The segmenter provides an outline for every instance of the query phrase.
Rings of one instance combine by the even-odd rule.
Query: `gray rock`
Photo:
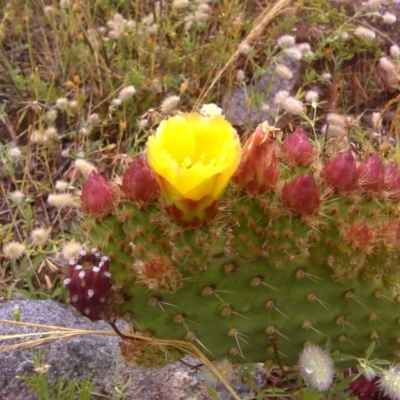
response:
[[[259,124],[267,120],[270,125],[281,127],[285,125],[286,118],[276,118],[277,108],[272,101],[274,97],[280,90],[285,90],[291,94],[297,83],[300,75],[301,61],[289,58],[285,54],[281,54],[276,57],[275,61],[266,66],[254,85],[249,85],[244,89],[238,89],[224,96],[222,103],[222,107],[225,111],[226,119],[234,125],[249,125],[254,128]],[[275,71],[277,63],[283,64],[293,72],[293,77],[290,79],[283,79],[276,75]],[[276,119],[279,120],[275,125]]]
[[[70,339],[56,339],[42,346],[44,350],[44,364],[50,365],[49,377],[53,379],[64,376],[70,379],[84,379],[92,373],[92,382],[96,389],[96,393],[111,396],[115,393],[115,387],[127,387],[124,391],[126,400],[189,400],[192,392],[199,399],[209,400],[203,376],[199,371],[191,369],[179,362],[160,369],[126,366],[119,355],[119,337],[93,335],[81,335]],[[108,324],[101,322],[94,323],[83,317],[77,317],[72,308],[52,301],[14,300],[0,304],[0,319],[13,320],[13,311],[15,306],[20,307],[21,321],[48,325],[91,330],[111,330]],[[26,373],[33,374],[32,349],[24,349],[0,353],[0,400],[37,400],[36,395],[29,390],[23,380],[16,378]],[[7,335],[43,331],[43,329],[29,328],[0,322],[0,335]],[[237,382],[232,384],[241,397],[250,397],[253,393]],[[218,385],[218,394],[220,399],[228,399],[232,398],[223,386]],[[0,347],[18,342],[15,340],[0,341]],[[191,364],[198,364],[196,360],[185,358]],[[92,399],[100,399],[100,396],[93,395]]]

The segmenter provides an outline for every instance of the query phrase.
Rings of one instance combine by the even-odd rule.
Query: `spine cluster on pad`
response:
[[[273,339],[285,364],[295,363],[304,346],[311,343],[322,345],[330,338],[334,352],[362,356],[372,341],[376,341],[377,357],[396,360],[400,358],[400,270],[398,256],[400,245],[400,173],[397,166],[374,154],[357,158],[349,151],[326,158],[317,144],[312,144],[303,130],[299,129],[280,143],[274,128],[262,123],[244,145],[240,163],[222,199],[180,201],[178,216],[170,211],[176,206],[164,202],[152,170],[144,158],[137,157],[122,177],[122,186],[115,185],[93,172],[83,188],[81,198],[84,217],[82,231],[88,243],[107,258],[98,258],[97,251],[85,253],[71,263],[69,275],[65,282],[70,294],[71,303],[79,312],[93,320],[102,319],[102,298],[121,317],[129,317],[136,331],[157,339],[188,341],[196,345],[211,359],[230,357],[239,361],[263,362],[274,357]],[[134,350],[126,340],[120,347],[130,360],[147,365],[159,365],[169,350],[164,347],[146,349],[146,341]],[[197,214],[196,208],[202,200],[213,206],[211,210],[203,209]],[[112,295],[111,284],[118,293],[118,305]],[[197,215],[192,220],[184,219],[185,208],[190,216]],[[171,352],[171,361],[180,355]]]

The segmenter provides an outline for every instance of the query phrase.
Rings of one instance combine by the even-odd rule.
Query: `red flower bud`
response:
[[[308,166],[314,159],[314,149],[310,143],[307,136],[302,128],[297,128],[294,132],[285,139],[281,147],[281,156],[283,160],[287,162],[290,166],[295,167],[299,165]]]
[[[122,184],[121,188],[122,190],[129,200],[140,203],[144,205],[156,199],[159,188],[153,173],[148,164],[146,159],[140,156],[136,156],[133,160],[129,167],[125,172],[122,179]]]
[[[112,211],[113,206],[114,202],[114,190],[111,184],[104,178],[99,174],[93,171],[84,185],[82,189],[81,199],[82,205],[83,210],[89,214],[98,215],[103,215],[107,214]]]
[[[95,249],[88,252],[82,250],[78,259],[70,259],[68,266],[68,278],[64,279],[64,284],[69,292],[70,300],[72,306],[83,315],[94,321],[104,318],[104,312],[110,303],[110,294],[112,285],[111,276],[109,269],[111,260],[107,257],[102,257],[98,251]]]
[[[276,184],[279,176],[277,155],[275,151],[274,132],[266,122],[259,125],[255,131],[248,139],[244,145],[242,152],[242,159],[234,178],[241,188],[245,189],[252,194],[259,194],[271,190]]]
[[[349,228],[347,232],[347,241],[351,244],[353,248],[365,251],[369,249],[374,237],[373,232],[368,226],[362,223],[353,223]]]
[[[385,180],[384,181],[385,170],[384,166],[378,154],[373,154],[361,163],[358,168],[360,179],[360,185],[365,192],[379,192],[384,188]]]
[[[328,184],[333,187],[336,192],[347,192],[353,190],[357,186],[359,175],[355,160],[350,150],[340,154],[326,164],[324,171],[325,178]]]
[[[391,165],[385,168],[384,177],[384,181],[385,185],[384,186],[385,190],[389,191],[391,195],[391,197],[398,199],[400,198],[400,174],[397,163],[392,163]]]
[[[286,208],[293,214],[300,216],[314,214],[318,209],[321,203],[320,192],[314,178],[311,174],[303,174],[284,184],[281,195],[281,200]]]

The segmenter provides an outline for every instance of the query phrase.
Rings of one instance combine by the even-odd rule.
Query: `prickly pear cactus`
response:
[[[149,137],[145,157],[137,156],[122,178],[120,187],[93,173],[83,187],[81,199],[83,212],[82,233],[92,251],[82,253],[79,259],[69,261],[70,273],[65,283],[69,291],[71,304],[84,315],[93,320],[122,317],[131,321],[135,329],[148,337],[192,342],[210,359],[230,357],[238,361],[262,362],[273,357],[278,350],[282,363],[296,363],[299,353],[307,343],[324,344],[329,337],[334,351],[362,357],[372,341],[376,341],[377,356],[397,360],[400,356],[400,273],[398,255],[400,247],[400,175],[397,164],[391,164],[374,154],[355,158],[351,152],[343,152],[324,159],[318,145],[312,145],[302,129],[298,129],[282,142],[276,138],[278,132],[266,123],[259,126],[242,147],[236,133],[223,116],[211,112],[203,115],[194,113],[179,115],[162,122],[155,135]],[[168,349],[150,344],[137,346],[125,342],[121,345],[127,358],[145,365],[157,365],[168,360]],[[175,351],[170,360],[179,359],[179,352]]]

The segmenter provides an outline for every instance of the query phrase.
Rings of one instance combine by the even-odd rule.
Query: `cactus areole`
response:
[[[142,365],[162,365],[181,356],[180,350],[164,341],[173,340],[192,342],[210,359],[232,358],[237,361],[263,362],[274,357],[272,342],[276,344],[283,364],[294,364],[306,345],[311,343],[322,346],[330,339],[333,352],[363,357],[372,340],[376,342],[376,357],[400,361],[400,271],[398,257],[400,246],[399,169],[375,154],[366,154],[358,159],[348,152],[323,156],[302,131],[298,131],[293,139],[284,141],[284,149],[275,136],[276,129],[263,123],[241,148],[236,132],[222,115],[208,116],[192,113],[172,117],[162,123],[147,145],[147,164],[142,158],[124,175],[122,189],[96,175],[89,177],[88,186],[83,188],[81,230],[90,251],[71,261],[65,283],[70,295],[71,305],[92,320],[113,316],[128,319],[136,331],[163,342],[159,347],[148,341],[135,345],[124,341],[120,348],[127,359]],[[304,151],[304,158],[292,147],[298,143]],[[147,185],[140,185],[139,178],[146,179]]]

